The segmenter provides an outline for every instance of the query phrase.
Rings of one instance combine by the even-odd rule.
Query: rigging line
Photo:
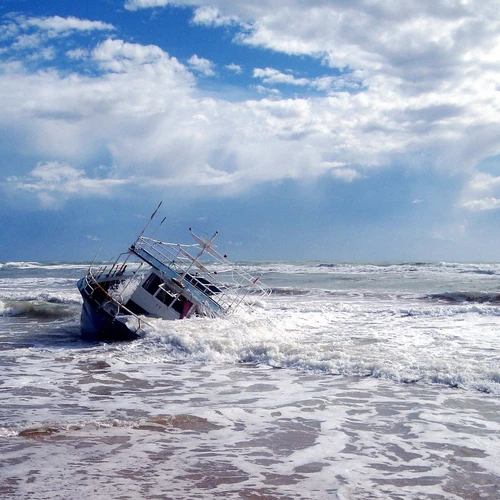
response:
[[[154,238],[153,237],[163,223],[166,219],[167,217],[165,216],[158,225],[155,229],[150,236],[150,238]]]
[[[144,234],[147,229],[155,216],[163,202],[161,200],[160,202],[155,210],[150,217],[149,221],[148,222],[141,232],[136,240],[136,241],[140,239]]]

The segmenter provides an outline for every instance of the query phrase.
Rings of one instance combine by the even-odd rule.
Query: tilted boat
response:
[[[237,309],[242,303],[250,303],[250,298],[257,299],[270,293],[260,282],[258,277],[253,277],[240,266],[230,262],[225,255],[218,253],[214,242],[217,232],[209,239],[202,238],[189,229],[194,240],[193,244],[167,243],[144,235],[150,223],[158,211],[159,205],[146,227],[132,245],[112,263],[98,266],[92,264],[84,277],[79,280],[77,285],[83,299],[81,318],[81,332],[86,339],[107,341],[136,339],[142,335],[150,317],[168,320],[186,319],[195,316],[222,317]]]

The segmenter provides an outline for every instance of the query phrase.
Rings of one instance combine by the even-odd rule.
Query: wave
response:
[[[469,274],[478,275],[491,276],[500,275],[500,264],[496,263],[463,263],[443,262],[435,263],[420,261],[411,262],[365,263],[351,263],[347,262],[329,263],[317,263],[313,266],[310,262],[309,273],[312,269],[321,270],[325,272],[346,273],[376,274],[407,273],[431,273],[465,275]]]
[[[458,291],[456,292],[446,292],[426,295],[423,299],[440,302],[455,303],[495,303],[500,303],[500,292],[478,292],[474,291],[470,292],[466,291]]]
[[[387,380],[407,384],[421,383],[495,394],[500,394],[500,373],[471,373],[467,367],[457,366],[432,366],[424,361],[418,367],[400,360],[395,364],[392,359],[384,359],[376,360],[372,358],[331,352],[323,353],[319,356],[312,352],[302,352],[300,347],[286,346],[267,341],[259,342],[252,342],[239,346],[233,351],[224,346],[221,340],[204,343],[193,342],[193,339],[180,335],[166,335],[161,341],[169,359],[178,362],[228,362],[260,365],[283,369],[291,369],[306,372],[322,373],[326,375],[353,377],[368,377]],[[377,341],[372,339],[367,345],[371,343],[376,345]]]
[[[9,317],[19,317],[43,319],[58,319],[67,318],[75,315],[75,308],[71,307],[67,304],[58,302],[51,302],[39,300],[16,300],[12,301],[8,300],[0,300],[0,316]]]
[[[89,265],[89,263],[83,262],[48,262],[26,261],[14,261],[8,262],[0,263],[0,269],[53,269],[51,270],[60,269],[86,269]]]
[[[0,264],[1,268],[20,268],[25,269],[38,267],[42,266],[42,264],[38,262],[32,261],[18,262],[12,261],[14,262],[8,262],[2,263]]]
[[[0,301],[21,302],[32,302],[37,301],[46,302],[54,304],[64,304],[68,305],[75,304],[73,305],[81,304],[81,298],[78,292],[73,290],[69,290],[62,293],[33,291],[15,292],[11,291],[7,292],[3,292],[0,297]]]
[[[361,268],[366,267],[385,268],[392,267],[396,268],[403,267],[428,267],[434,264],[426,262],[421,262],[417,261],[415,262],[387,263],[382,262],[380,263],[321,263],[316,267],[334,268],[345,267],[343,266],[359,267]]]
[[[467,274],[467,273],[471,274],[488,275],[497,275],[498,273],[497,271],[489,269],[474,269],[470,270],[465,270],[459,271],[463,274]]]
[[[449,331],[417,326],[434,324],[426,319],[406,322],[403,314],[392,316],[393,328],[384,332],[376,328],[360,331],[335,327],[321,310],[279,309],[279,314],[271,317],[265,311],[223,319],[196,318],[185,322],[171,322],[159,320],[149,320],[146,335],[135,343],[118,346],[118,358],[125,362],[230,364],[242,363],[346,377],[368,377],[391,380],[398,383],[418,383],[500,394],[500,371],[495,369],[496,363],[487,362],[492,355],[488,347],[497,345],[494,334],[484,333],[483,346],[486,355],[479,361],[475,351],[469,348],[466,339]],[[326,313],[341,318],[352,311]]]
[[[310,290],[298,288],[288,287],[272,287],[271,290],[272,295],[289,296],[299,296],[306,295],[310,293]]]

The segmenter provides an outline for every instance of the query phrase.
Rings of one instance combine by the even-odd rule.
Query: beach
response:
[[[4,263],[0,269],[0,498],[43,499],[113,498],[120,499],[195,499],[214,498],[275,500],[294,499],[455,499],[498,498],[500,494],[500,335],[500,302],[497,298],[500,264],[406,263],[388,264],[272,263],[243,263],[274,290],[267,300],[222,319],[201,318],[171,322],[153,320],[143,339],[124,343],[87,343],[79,335],[80,299],[74,283],[87,266],[80,263]]]

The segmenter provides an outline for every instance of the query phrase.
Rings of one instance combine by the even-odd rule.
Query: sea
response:
[[[86,272],[89,263],[3,262],[0,266],[0,498],[13,499],[321,500],[326,499],[500,499],[500,263],[424,263],[240,262],[272,290],[271,296],[248,304],[223,319],[201,318],[174,321],[150,320],[140,340],[117,343],[93,343],[82,340],[79,329],[81,301],[75,282]]]

